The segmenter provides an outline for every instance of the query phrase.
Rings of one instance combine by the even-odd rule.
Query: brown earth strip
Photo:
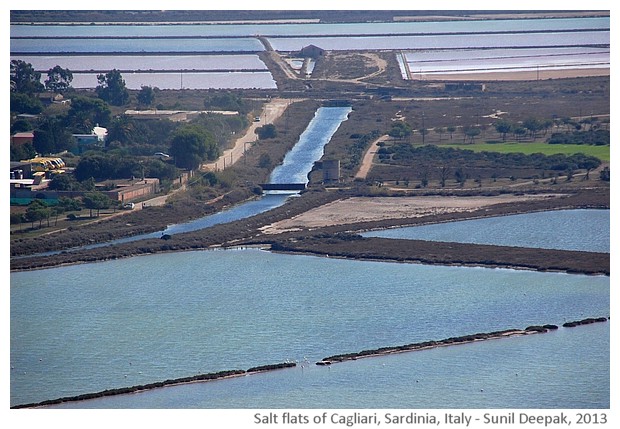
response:
[[[439,265],[478,266],[496,268],[511,268],[541,271],[555,271],[573,273],[610,275],[610,255],[606,253],[585,252],[486,245],[380,238],[366,238],[356,235],[343,234],[312,237],[288,242],[275,241],[271,248],[276,251],[299,253],[363,260],[391,261]]]
[[[310,230],[286,232],[281,234],[265,235],[261,231],[265,226],[297,216],[313,208],[338,200],[363,195],[354,190],[327,192],[305,192],[300,198],[292,198],[283,206],[249,218],[188,233],[174,235],[170,240],[150,239],[76,252],[67,252],[49,256],[42,256],[11,260],[11,270],[23,270],[45,268],[61,265],[93,262],[163,252],[196,250],[217,247],[264,245],[277,242],[286,244],[294,240],[300,241],[308,237],[315,239],[319,235],[327,236],[342,233],[355,233],[368,230],[401,226],[408,226],[539,211],[582,208],[609,208],[609,189],[589,189],[584,191],[566,190],[567,195],[560,198],[549,198],[501,204],[481,208],[473,211],[432,214],[426,216],[395,219],[385,219],[345,224],[336,224]],[[564,269],[590,272],[609,271],[608,264],[587,267],[581,266],[565,266]],[[388,246],[382,259],[397,260],[405,255],[400,250],[392,249]],[[495,260],[496,263],[507,262],[496,265],[509,266],[511,261]],[[539,256],[543,264],[540,269],[548,269],[543,258]],[[388,259],[388,250],[398,252]],[[101,224],[103,235],[109,227]],[[456,258],[451,257],[444,263],[453,263]],[[43,242],[38,242],[38,249],[43,249]],[[461,244],[463,252],[470,245]],[[47,236],[44,241],[53,240],[52,236]],[[456,193],[450,192],[442,195],[449,196]],[[555,188],[556,192],[564,191],[561,188]],[[436,256],[435,263],[440,263],[440,259]],[[535,260],[537,255],[533,254],[530,259]],[[472,255],[476,255],[477,250],[472,250]],[[153,214],[160,208],[153,208]],[[152,210],[144,210],[146,215]],[[59,234],[59,239],[65,234]]]

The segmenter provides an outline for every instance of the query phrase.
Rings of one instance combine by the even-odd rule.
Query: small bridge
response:
[[[269,183],[267,184],[262,184],[260,185],[264,191],[270,191],[274,190],[279,191],[301,191],[306,189],[306,183],[281,183],[273,184]]]

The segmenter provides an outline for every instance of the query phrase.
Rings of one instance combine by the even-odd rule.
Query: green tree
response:
[[[440,184],[442,188],[445,187],[446,181],[449,175],[450,170],[448,166],[446,165],[442,165],[440,168]]]
[[[47,188],[51,190],[66,191],[74,191],[80,189],[80,185],[73,175],[68,173],[64,174],[56,174],[49,184]]]
[[[20,60],[11,60],[10,69],[10,76],[11,92],[15,92],[27,94],[33,94],[41,91],[45,88],[41,82],[41,73],[34,70],[31,64]]]
[[[33,125],[29,120],[19,118],[17,119],[11,123],[11,127],[10,131],[12,135],[19,132],[25,132],[33,130],[34,126]]]
[[[473,144],[476,137],[481,134],[481,132],[480,128],[476,127],[468,127],[464,130],[464,134],[468,139],[469,137],[469,142]]]
[[[105,74],[99,74],[97,77],[99,85],[96,88],[96,90],[98,97],[112,105],[119,106],[125,105],[129,100],[129,91],[127,90],[125,82],[119,70],[115,69]]]
[[[108,105],[102,100],[96,98],[79,96],[72,98],[71,106],[66,117],[66,125],[71,128],[74,132],[89,133],[92,131],[93,127],[97,125],[107,127],[111,120],[111,111]]]
[[[64,211],[79,211],[83,208],[79,200],[75,198],[60,197],[58,202],[58,206]]]
[[[534,138],[538,132],[542,129],[542,124],[538,119],[530,117],[523,121],[523,127],[530,133],[530,137]]]
[[[18,161],[30,159],[36,157],[36,151],[31,143],[19,144],[15,144],[11,143],[10,148],[10,161]]]
[[[239,95],[228,92],[226,93],[220,93],[208,96],[204,102],[204,107],[209,110],[220,110],[237,111],[243,114],[249,112],[250,108]]]
[[[584,180],[589,180],[591,171],[596,168],[601,164],[601,161],[597,158],[590,156],[584,156],[578,160],[577,167],[581,169],[586,169],[586,175],[584,176]],[[580,154],[576,154],[576,156]]]
[[[109,197],[101,192],[96,191],[94,192],[89,192],[83,196],[83,203],[85,208],[89,209],[91,219],[93,216],[93,210],[97,210],[97,217],[99,217],[100,211],[101,209],[105,209],[110,207],[112,203]]]
[[[172,140],[169,152],[175,158],[175,162],[178,167],[190,169],[197,169],[204,160],[215,160],[219,154],[219,149],[211,133],[201,128],[189,125],[181,128],[176,132]]]
[[[170,163],[164,162],[158,159],[150,159],[142,164],[145,168],[145,175],[148,177],[152,177],[160,179],[161,181],[166,180],[173,180],[178,177],[178,172],[176,167]]]
[[[62,92],[66,91],[70,86],[73,79],[73,73],[68,69],[64,69],[58,65],[57,65],[51,69],[46,73],[48,77],[45,82],[45,87],[51,91]]]
[[[55,117],[43,117],[34,131],[33,145],[37,152],[43,154],[49,154],[61,152],[70,149],[75,145],[71,134],[65,127],[61,120]]]
[[[494,123],[494,128],[495,126],[496,131],[502,135],[502,140],[505,141],[506,139],[506,135],[512,131],[513,129],[513,124],[506,120],[501,120]]]
[[[468,176],[460,166],[459,168],[457,168],[454,174],[456,182],[459,183],[461,187],[463,187],[468,177]]]
[[[389,136],[396,138],[403,139],[411,135],[413,131],[411,127],[407,122],[401,121],[395,121],[392,125],[392,127],[388,133]]]
[[[140,104],[144,106],[150,106],[154,103],[155,97],[155,92],[153,88],[149,86],[142,86],[141,89],[137,95],[137,99]]]
[[[441,143],[442,137],[442,136],[446,131],[446,129],[442,127],[436,127],[435,129],[434,127],[434,132],[439,135],[439,140]]]
[[[512,131],[514,135],[516,140],[519,141],[527,134],[527,129],[523,127],[519,126],[520,127],[515,127]]]
[[[133,176],[141,175],[141,168],[133,157],[127,157],[111,153],[90,152],[82,156],[75,168],[74,173],[77,180],[81,183],[90,178],[101,180],[110,179],[129,178]]]
[[[107,141],[111,142],[116,141],[120,142],[122,144],[129,144],[134,142],[136,134],[138,134],[134,122],[125,115],[120,115],[112,119],[108,127]]]
[[[28,94],[22,93],[10,93],[10,111],[18,114],[22,113],[31,114],[40,114],[43,110],[43,105],[39,99],[35,97]]]
[[[49,216],[51,216],[51,211],[47,205],[38,199],[34,199],[28,206],[25,215],[26,220],[30,222],[32,227],[34,228],[34,222],[37,221],[39,222],[39,227],[41,227],[43,219],[49,219]]]
[[[455,132],[457,128],[454,126],[448,126],[446,129],[446,130],[450,135],[450,140],[452,140],[453,136],[454,131]]]
[[[600,173],[600,180],[609,182],[610,180],[610,168],[607,166],[603,168]]]
[[[277,137],[277,132],[276,127],[272,124],[268,124],[261,127],[255,128],[255,132],[260,140],[268,139]]]

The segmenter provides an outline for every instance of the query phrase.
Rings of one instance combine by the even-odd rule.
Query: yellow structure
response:
[[[61,158],[55,157],[36,157],[29,160],[20,161],[31,164],[31,172],[44,172],[52,170],[56,170],[61,169],[65,167],[65,163]]]

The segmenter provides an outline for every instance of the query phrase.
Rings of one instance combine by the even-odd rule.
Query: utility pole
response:
[[[423,111],[422,113],[422,143],[425,144],[425,132],[426,134],[425,127],[425,115]]]

